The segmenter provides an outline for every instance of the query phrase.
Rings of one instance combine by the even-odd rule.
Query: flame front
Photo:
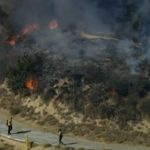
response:
[[[7,43],[12,46],[15,46],[17,44],[18,40],[22,38],[23,36],[32,32],[38,31],[37,30],[41,27],[37,24],[33,23],[34,24],[30,24],[23,28],[19,34],[17,35],[11,36],[13,37],[8,38]]]
[[[29,90],[36,91],[37,91],[38,87],[38,80],[37,76],[33,75],[32,75],[28,77],[25,84],[25,87],[29,89]]]
[[[12,46],[15,46],[17,43],[23,36],[39,30],[40,29],[41,29],[40,25],[36,23],[31,23],[27,25],[16,35],[12,36],[8,38],[7,43]],[[52,20],[49,24],[48,26],[50,30],[54,30],[58,28],[58,24],[56,20]]]

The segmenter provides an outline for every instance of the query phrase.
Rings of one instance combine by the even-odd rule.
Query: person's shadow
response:
[[[22,130],[20,131],[18,131],[10,134],[23,134],[31,132],[31,130]]]
[[[79,143],[77,142],[73,142],[69,143],[63,143],[63,145],[74,145]]]

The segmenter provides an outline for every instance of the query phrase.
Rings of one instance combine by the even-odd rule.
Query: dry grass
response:
[[[88,138],[90,137],[93,139],[100,140],[104,139],[104,140],[109,142],[126,143],[144,145],[150,146],[150,135],[147,133],[150,133],[150,128],[148,123],[143,122],[140,124],[136,126],[136,130],[132,129],[132,125],[127,127],[123,130],[118,129],[117,126],[110,121],[106,120],[101,120],[99,126],[97,126],[96,122],[91,123],[92,121],[87,118],[81,118],[80,115],[72,115],[63,105],[56,105],[58,109],[53,108],[53,105],[50,105],[46,108],[50,110],[48,112],[45,108],[45,106],[43,107],[42,103],[38,101],[35,102],[39,102],[34,107],[34,101],[32,106],[24,105],[24,99],[20,100],[20,96],[15,96],[13,93],[9,92],[5,89],[0,88],[0,106],[6,110],[10,109],[10,114],[14,115],[18,114],[25,119],[29,120],[33,122],[36,122],[41,129],[44,124],[44,128],[50,129],[48,128],[53,127],[57,130],[60,127],[64,129],[66,134],[67,133],[74,133],[74,135],[80,136]],[[142,132],[143,127],[145,128],[147,132],[143,133]],[[79,123],[81,124],[77,123],[82,120],[85,124]],[[64,124],[62,120],[65,120],[65,123],[68,122],[66,123],[68,124]],[[37,111],[39,106],[40,111]],[[74,123],[75,120],[77,124]],[[72,118],[75,117],[74,119]]]
[[[21,150],[20,147],[18,148],[13,144],[11,144],[11,142],[4,139],[5,138],[0,137],[0,150]]]

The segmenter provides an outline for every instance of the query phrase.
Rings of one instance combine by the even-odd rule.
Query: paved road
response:
[[[8,138],[15,139],[15,140],[24,141],[27,135],[29,136],[30,140],[40,144],[47,144],[49,143],[53,145],[57,145],[57,139],[58,139],[57,135],[50,133],[42,132],[32,128],[24,124],[18,122],[14,122],[14,125],[13,130],[11,136],[8,136],[7,133],[7,128],[5,124],[6,122],[5,115],[4,117],[1,113],[0,115],[0,134]],[[131,146],[123,144],[106,144],[101,142],[97,142],[86,140],[80,138],[64,137],[63,139],[64,145],[65,143],[68,147],[69,146],[77,148],[82,148],[80,147],[87,149],[102,150],[106,149],[111,150],[150,150],[150,147],[136,146]]]

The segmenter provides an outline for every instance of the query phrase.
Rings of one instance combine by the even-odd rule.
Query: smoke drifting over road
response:
[[[150,2],[147,0],[139,1],[141,0],[130,0],[126,1],[114,0],[84,0],[80,1],[74,0],[0,0],[0,23],[1,61],[5,58],[6,60],[6,50],[17,55],[25,51],[28,52],[35,52],[40,49],[44,50],[47,53],[53,52],[60,55],[63,55],[69,58],[77,58],[81,55],[81,51],[84,51],[84,57],[94,57],[98,55],[102,55],[108,53],[115,53],[120,57],[125,58],[126,62],[133,68],[143,59],[148,59],[150,55],[150,44],[149,39],[150,29],[146,27],[150,25],[149,13]],[[91,39],[87,37],[81,37],[82,33],[86,33],[98,36],[107,37],[107,39]],[[133,55],[137,52],[139,56],[135,57]],[[116,42],[110,39],[118,39]],[[11,55],[9,57],[11,60]]]

